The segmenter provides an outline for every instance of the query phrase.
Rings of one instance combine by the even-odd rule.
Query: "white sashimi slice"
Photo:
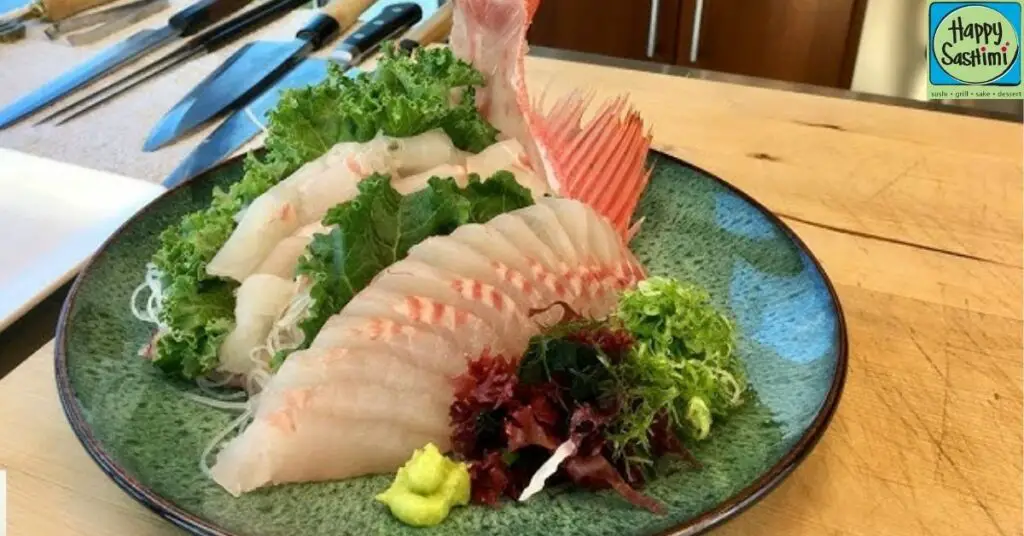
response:
[[[388,169],[386,144],[372,142],[367,144],[349,143],[338,143],[318,159],[308,162],[294,173],[255,199],[245,211],[235,230],[207,266],[207,272],[211,275],[242,281],[265,259],[275,246],[302,226],[319,219],[305,204],[306,200],[315,195],[325,204],[324,212],[331,206],[349,199],[356,193],[356,183],[371,172],[351,163],[364,160],[357,155],[361,152],[377,155],[377,168]]]
[[[426,171],[412,175],[405,176],[392,181],[392,185],[400,194],[405,195],[424,189],[428,186],[429,180],[433,177],[448,178],[453,178],[459,187],[465,187],[467,183],[467,172],[464,166],[453,164],[445,164]]]
[[[275,320],[288,303],[294,291],[294,282],[273,275],[255,274],[248,277],[237,290],[235,312],[235,327],[226,337],[218,350],[219,365],[218,370],[232,374],[244,375],[260,366],[250,358],[252,349],[263,344]]]
[[[366,474],[395,471],[413,451],[432,441],[444,452],[450,447],[450,430],[445,425],[449,409],[442,401],[453,393],[443,382],[461,372],[484,351],[507,345],[507,334],[493,328],[494,311],[478,310],[476,306],[449,295],[444,284],[461,277],[465,280],[493,281],[493,276],[486,273],[487,258],[501,281],[505,276],[496,266],[527,266],[537,249],[548,250],[536,258],[553,255],[550,230],[535,233],[521,215],[531,210],[540,214],[531,221],[537,226],[559,226],[574,242],[575,261],[597,262],[593,270],[606,274],[613,293],[632,286],[643,271],[614,228],[600,223],[587,207],[553,204],[510,211],[503,226],[497,217],[484,224],[466,224],[448,236],[438,236],[411,249],[410,256],[356,295],[341,312],[329,319],[308,350],[294,354],[270,380],[256,401],[254,422],[225,447],[212,470],[215,481],[234,494],[278,483],[343,479]],[[563,284],[563,300],[601,317],[610,313],[615,302],[598,300]],[[548,218],[553,207],[584,219],[582,226],[569,226],[563,217]],[[451,252],[452,260],[437,265],[430,261]],[[591,244],[618,246],[599,254]],[[512,357],[519,357],[526,346],[522,341],[517,353],[508,349]],[[476,252],[461,259],[456,253],[462,249]],[[541,279],[550,279],[554,274],[540,270]],[[452,248],[436,245],[434,241],[456,244]],[[583,272],[582,266],[569,266],[570,271]],[[413,395],[418,409],[412,413]]]
[[[410,249],[407,259],[420,261],[452,274],[461,274],[499,288],[519,305],[520,310],[525,311],[544,305],[543,294],[537,291],[535,287],[520,274],[504,265],[490,259],[472,247],[459,240],[447,240],[442,237],[431,237]],[[485,229],[481,226],[464,226],[459,229]]]
[[[539,264],[529,258],[503,234],[492,227],[495,220],[491,220],[488,225],[465,225],[458,228],[450,236],[459,243],[467,246],[490,259],[492,267],[500,277],[534,296],[533,309],[543,309],[555,302],[563,300],[564,296],[557,294],[555,290],[549,283],[548,273],[545,269],[538,270]],[[535,321],[546,325],[562,316],[558,311],[542,313],[533,317]]]
[[[619,265],[624,260],[621,254],[621,243],[608,222],[591,210],[587,210],[584,205],[560,198],[551,197],[538,200],[538,204],[549,207],[559,220],[573,244],[577,244],[577,250],[586,257],[580,259],[577,270],[585,291],[592,301],[592,306],[602,309],[618,299],[606,275],[607,267]]]
[[[535,199],[552,192],[545,179],[537,175],[529,166],[529,158],[522,145],[518,140],[512,138],[495,143],[477,154],[466,156],[466,173],[476,173],[483,181],[497,172],[503,170],[511,172],[515,177],[518,183],[529,190]]]
[[[299,194],[292,184],[279,183],[251,203],[245,210],[241,219],[229,238],[207,265],[206,270],[209,275],[230,278],[239,282],[243,281],[274,247],[278,243],[293,233],[300,225],[298,210]]]
[[[311,345],[310,349],[322,349],[345,348],[355,350],[369,350],[382,354],[387,353],[413,364],[417,367],[431,373],[449,377],[456,375],[464,371],[466,367],[466,354],[456,343],[430,329],[403,324],[387,319],[336,315],[327,321]]]
[[[372,284],[352,298],[338,316],[340,319],[350,315],[354,316],[385,319],[431,331],[451,342],[461,352],[468,355],[478,355],[485,346],[492,343],[498,339],[495,330],[482,319],[468,311],[447,305],[419,296],[412,296],[385,291]],[[318,339],[328,327],[326,323],[317,337]]]
[[[390,152],[394,154],[397,161],[396,171],[403,176],[420,173],[445,164],[464,165],[465,155],[454,145],[452,141],[442,129],[435,129],[416,136],[404,138],[388,138]]]
[[[294,482],[315,482],[392,471],[409,459],[415,450],[430,442],[444,449],[450,444],[446,435],[417,432],[395,422],[341,421],[318,412],[298,413],[292,421],[279,413],[253,422],[244,432],[244,441],[235,440],[228,443],[218,455],[211,472],[213,479],[231,494],[237,496],[264,486]]]
[[[549,206],[542,204],[537,204],[517,214],[544,243],[550,245],[552,250],[559,260],[555,269],[555,275],[570,286],[572,295],[585,296],[582,279],[578,272],[570,267],[576,268],[586,266],[586,262],[578,253],[576,247],[559,219]]]
[[[402,176],[420,173],[445,164],[460,164],[464,158],[443,130],[436,129],[416,136],[405,138],[397,138],[380,135],[365,144],[352,144],[356,149],[343,154],[344,160],[328,163],[333,172],[322,172],[308,175],[299,187],[302,209],[299,217],[305,223],[320,220],[330,208],[353,198],[358,194],[358,182],[373,173],[390,174],[393,179]]]
[[[293,234],[279,242],[256,268],[252,274],[265,274],[274,275],[284,278],[294,278],[298,262],[314,235],[329,232],[328,228],[324,226],[318,221],[300,228]]]
[[[551,245],[542,240],[519,213],[534,207],[527,207],[518,212],[502,214],[489,222],[494,229],[499,231],[527,257],[530,273],[536,285],[546,289],[553,295],[555,301],[564,301],[578,311],[581,297],[571,295],[567,280],[561,275],[565,273],[565,266],[558,254],[553,250]]]
[[[440,129],[407,138],[393,138],[380,135],[366,143],[346,142],[337,144],[320,157],[305,164],[294,173],[257,198],[243,213],[236,229],[207,266],[208,274],[241,281],[253,271],[280,241],[291,235],[300,227],[320,220],[330,208],[352,199],[358,192],[358,183],[373,173],[402,175],[416,173],[447,163],[461,163],[464,158]]]
[[[297,387],[281,391],[278,396],[268,397],[265,402],[260,404],[255,417],[259,419],[282,414],[294,422],[299,414],[321,413],[340,423],[350,422],[357,424],[364,422],[392,422],[417,432],[442,436],[449,432],[447,413],[452,397],[442,398],[446,391],[450,394],[451,388],[436,392],[424,392],[417,390],[400,391],[384,387],[376,383],[350,379],[336,380],[329,383]]]
[[[269,390],[262,391],[264,397],[272,399],[276,393],[285,390],[344,381],[376,384],[388,389],[428,394],[434,397],[438,403],[451,404],[451,391],[448,376],[425,369],[418,364],[388,351],[387,345],[379,344],[375,346],[369,346],[305,349],[291,354],[277,372]]]
[[[532,333],[526,329],[529,325],[522,309],[506,294],[493,286],[472,278],[449,274],[416,260],[404,259],[382,272],[373,282],[374,287],[402,294],[416,295],[443,304],[466,310],[482,319],[495,331],[495,335],[502,343],[491,349],[500,354],[506,349],[514,349],[524,345]]]

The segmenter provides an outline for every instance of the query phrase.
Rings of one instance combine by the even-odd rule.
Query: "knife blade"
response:
[[[242,47],[177,103],[154,127],[143,147],[143,151],[153,151],[175,140],[227,111],[232,106],[243,105],[259,94],[268,86],[339,33],[350,28],[374,0],[334,0],[323,8],[288,42],[257,41]]]
[[[173,15],[163,27],[139,31],[123,41],[105,49],[92,58],[0,110],[0,129],[5,128],[74,91],[86,86],[139,59],[159,48],[177,39],[190,36],[212,24],[216,23],[242,8],[250,0],[201,0]]]
[[[74,101],[51,113],[39,121],[41,123],[65,115],[57,124],[63,124],[95,109],[129,90],[178,66],[199,56],[211,53],[276,20],[300,5],[304,4],[309,0],[267,0],[260,5],[251,9],[240,15],[202,33],[157,60],[138,70],[133,72],[106,86]]]
[[[163,185],[170,188],[188,180],[212,167],[259,134],[263,129],[270,111],[275,107],[282,93],[288,89],[303,87],[320,82],[326,77],[328,61],[317,58],[308,58],[253,101],[250,105],[236,111],[223,122],[206,138],[195,147],[163,181]],[[358,69],[351,69],[346,75],[353,76],[358,74]]]
[[[263,129],[271,110],[275,108],[282,92],[287,89],[315,84],[327,77],[327,62],[310,57],[244,108],[235,111],[208,136],[195,147],[163,181],[164,186],[172,188],[211,168],[257,136]],[[415,26],[402,36],[398,45],[407,50],[443,40],[450,31],[452,20],[452,3],[448,2],[435,11],[427,20]],[[346,71],[346,76],[355,77],[361,72],[357,67]]]

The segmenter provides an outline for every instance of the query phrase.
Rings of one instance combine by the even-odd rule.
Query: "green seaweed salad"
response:
[[[333,64],[324,82],[285,92],[268,119],[264,156],[247,155],[242,179],[225,190],[216,189],[208,209],[189,214],[161,234],[159,248],[151,259],[161,284],[156,321],[161,328],[149,356],[166,373],[192,379],[210,374],[219,364],[218,349],[233,326],[237,282],[207,274],[206,266],[235,230],[237,214],[255,199],[302,166],[342,142],[365,142],[380,134],[405,138],[441,128],[460,150],[476,153],[496,142],[497,131],[475,108],[475,90],[484,84],[484,76],[471,65],[456,58],[448,48],[421,49],[410,53],[388,44],[374,71],[351,78]],[[533,204],[529,191],[518,185],[510,173],[502,172],[485,179],[471,175],[468,187],[459,189],[451,178],[434,177],[426,189],[403,197],[391,187],[387,176],[375,176],[362,182],[357,198],[331,209],[322,221],[332,232],[314,237],[297,270],[314,281],[310,314],[300,323],[307,343],[331,314],[335,313],[382,268],[404,256],[409,247],[429,236],[449,232],[461,223],[482,222],[499,213]],[[274,361],[278,364],[289,352],[279,350]],[[461,93],[461,99],[453,103],[452,94]]]
[[[704,290],[671,278],[655,276],[643,280],[620,296],[616,309],[605,319],[584,318],[560,301],[551,306],[563,308],[562,319],[532,338],[523,356],[497,356],[485,353],[469,363],[468,371],[456,378],[455,400],[450,409],[453,449],[460,459],[469,462],[473,503],[496,505],[502,496],[523,500],[543,487],[546,474],[555,482],[591,489],[611,488],[633,504],[656,513],[664,512],[663,506],[636,489],[658,473],[659,461],[668,456],[679,456],[692,463],[697,463],[685,445],[708,439],[714,422],[733,413],[749,399],[746,371],[734,350],[735,337],[733,323],[715,308]]]

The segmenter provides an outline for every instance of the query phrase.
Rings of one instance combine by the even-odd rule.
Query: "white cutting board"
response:
[[[78,269],[115,230],[133,214],[164,191],[163,187],[143,181],[0,148],[0,331],[6,327],[74,275]]]

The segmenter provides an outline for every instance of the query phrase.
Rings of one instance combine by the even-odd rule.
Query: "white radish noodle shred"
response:
[[[537,493],[543,490],[545,482],[551,475],[555,473],[562,462],[576,453],[577,448],[577,444],[570,439],[564,442],[556,448],[551,457],[545,461],[532,477],[528,485],[521,494],[518,500],[521,502],[525,501]]]
[[[296,291],[289,304],[280,317],[274,324],[269,333],[266,342],[265,349],[270,356],[274,356],[278,352],[284,350],[291,350],[298,347],[303,341],[304,334],[298,326],[299,322],[305,318],[313,301],[309,291],[310,284],[307,279],[300,277],[296,282]]]
[[[157,325],[162,331],[168,328],[158,319],[162,306],[163,282],[162,283],[163,273],[152,263],[147,263],[144,281],[133,291],[130,302],[131,310],[136,318],[144,322]],[[151,292],[146,299],[144,310],[140,310],[138,306],[139,296],[147,289]]]
[[[254,416],[254,412],[250,406],[245,412],[234,419],[209,442],[202,452],[199,467],[203,474],[212,480],[214,480],[211,469],[208,463],[208,459],[216,447],[225,440],[230,433],[243,427],[248,423],[246,422]],[[251,398],[250,405],[254,402]]]

